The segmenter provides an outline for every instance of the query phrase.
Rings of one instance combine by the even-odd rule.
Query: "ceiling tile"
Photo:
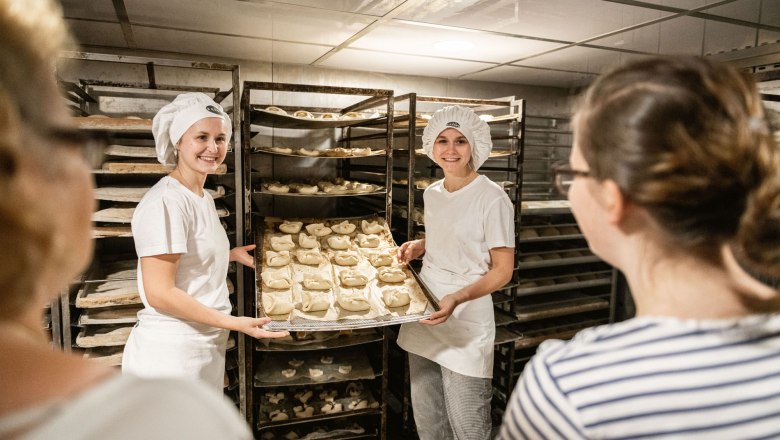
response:
[[[724,17],[753,22],[757,22],[759,18],[759,13],[761,0],[737,0],[739,1],[701,11],[705,13]],[[775,0],[769,0],[764,3],[775,3],[775,8],[780,8],[780,4]]]
[[[637,29],[617,34],[601,39],[590,41],[589,44],[619,49],[624,49],[649,53],[657,53],[660,45],[661,29],[661,23],[653,25],[647,26]]]
[[[660,15],[659,11],[597,0],[464,0],[457,2],[438,0],[426,1],[420,7],[412,9],[398,17],[410,20],[496,31],[567,41],[577,41],[646,21]]]
[[[119,23],[113,23],[67,19],[65,20],[79,44],[84,45],[119,47],[127,47],[123,32]]]
[[[704,20],[690,17],[684,16],[660,24],[660,44],[659,53],[666,54],[683,54],[700,55],[702,51],[702,44],[704,36]]]
[[[719,22],[707,21],[705,25],[704,34],[704,42],[703,53],[706,55],[714,54],[753,47],[756,45],[757,31],[752,28]]]
[[[472,80],[488,81],[543,86],[566,87],[578,87],[586,85],[595,79],[595,75],[591,75],[582,73],[574,73],[510,66],[502,66],[488,71],[464,75],[459,79]]]
[[[326,1],[318,0],[276,0],[277,3],[281,3],[304,6],[320,9],[355,13],[378,16],[384,15],[396,7],[404,2],[404,0],[330,0]]]
[[[262,61],[299,64],[308,64],[328,51],[330,47],[279,42],[273,42],[268,40],[226,36],[193,32],[176,31],[138,26],[133,26],[138,48],[162,51],[175,52]]]
[[[619,52],[577,46],[568,48],[520,61],[513,64],[529,67],[533,67],[548,68],[573,72],[590,73],[600,73],[604,68],[621,62],[621,57],[626,55]]]
[[[59,0],[63,10],[63,15],[67,18],[83,18],[108,21],[118,21],[113,4],[111,0],[94,0],[90,1],[76,0]]]
[[[530,54],[562,46],[561,44],[502,36],[492,35],[480,32],[468,32],[446,29],[440,29],[397,22],[381,26],[351,44],[349,48],[356,48],[407,54],[440,57],[457,58],[465,60],[493,62],[507,62]],[[474,45],[469,49],[445,51],[436,48],[435,44],[449,41],[466,42]]]
[[[322,66],[351,70],[373,71],[378,72],[428,76],[453,77],[488,67],[491,64],[417,56],[383,53],[352,49],[345,49],[338,52],[323,62]]]

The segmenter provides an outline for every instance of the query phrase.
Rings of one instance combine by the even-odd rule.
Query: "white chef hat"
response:
[[[232,135],[232,125],[229,116],[224,112],[223,108],[207,95],[199,92],[179,94],[173,101],[160,109],[153,119],[152,129],[155,141],[158,161],[164,165],[172,165],[176,164],[175,155],[175,146],[184,134],[193,124],[202,119],[214,117],[223,119],[227,135],[226,142],[229,142]]]
[[[471,147],[474,170],[478,169],[487,159],[492,149],[492,142],[490,132],[490,128],[486,122],[479,118],[477,114],[468,108],[456,105],[441,108],[435,112],[424,129],[422,137],[423,149],[430,158],[435,161],[433,154],[433,144],[441,132],[448,128],[454,128],[466,137]]]

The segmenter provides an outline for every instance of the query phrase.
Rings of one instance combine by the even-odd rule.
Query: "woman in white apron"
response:
[[[489,126],[471,110],[460,106],[450,106],[436,112],[425,128],[422,139],[426,154],[442,168],[445,178],[433,184],[424,192],[426,239],[405,242],[398,250],[398,261],[405,263],[423,255],[422,279],[439,301],[440,310],[418,323],[402,324],[397,343],[409,353],[413,412],[420,439],[489,439],[491,430],[490,407],[495,328],[491,293],[505,285],[511,279],[514,263],[514,208],[503,189],[476,171],[487,159],[492,147]]]
[[[151,188],[136,208],[132,221],[132,229],[138,258],[138,287],[145,308],[138,313],[138,322],[131,334],[124,351],[122,371],[145,377],[181,377],[198,379],[222,390],[227,337],[231,329],[257,338],[286,336],[288,332],[269,332],[261,328],[270,319],[232,316],[226,279],[229,261],[235,261],[254,268],[254,259],[248,252],[256,246],[251,245],[230,249],[229,240],[219,220],[212,197],[203,187],[208,174],[214,173],[225,158],[232,131],[230,119],[219,105],[203,93],[184,93],[161,109],[153,119],[153,129],[158,160],[165,165],[176,165],[175,169]]]

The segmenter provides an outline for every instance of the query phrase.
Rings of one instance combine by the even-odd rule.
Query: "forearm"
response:
[[[201,303],[182,290],[176,287],[172,287],[162,291],[158,291],[149,296],[150,291],[147,288],[147,297],[152,307],[159,311],[176,317],[183,320],[196,322],[214,327],[231,330],[235,330],[233,326],[234,317],[221,312],[206,306]]]
[[[474,300],[489,294],[505,286],[511,279],[512,273],[511,269],[507,270],[503,268],[491,268],[488,272],[472,284],[468,285],[456,292],[457,300],[459,304],[469,301]]]

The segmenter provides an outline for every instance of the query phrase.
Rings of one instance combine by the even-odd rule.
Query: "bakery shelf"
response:
[[[381,371],[377,373],[372,366],[364,349],[360,348],[349,347],[326,351],[316,351],[296,352],[292,354],[282,352],[268,353],[258,365],[254,377],[254,386],[260,388],[266,387],[320,385],[361,380],[372,380],[381,375]],[[341,369],[347,367],[349,371]],[[320,375],[314,377],[315,372]]]
[[[277,339],[264,339],[255,344],[255,351],[282,352],[286,352],[336,349],[346,347],[352,347],[375,342],[381,342],[383,337],[381,333],[373,329],[365,329],[346,331],[301,332],[292,332],[289,337]]]
[[[386,123],[386,118],[379,117],[367,118],[352,118],[332,120],[328,119],[297,117],[266,110],[260,106],[251,105],[250,123],[256,125],[270,126],[276,128],[301,129],[316,129],[339,128],[363,124],[379,124]]]

